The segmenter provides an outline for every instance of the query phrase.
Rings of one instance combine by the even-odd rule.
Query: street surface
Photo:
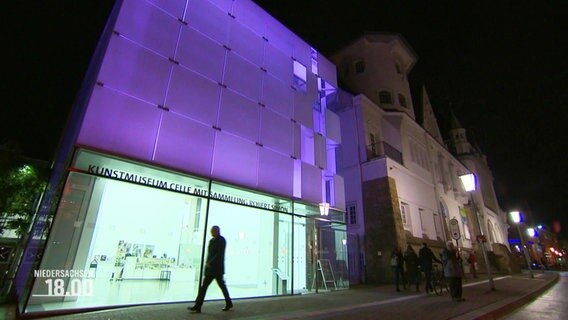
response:
[[[359,320],[372,319],[412,319],[431,320],[450,319],[461,320],[472,319],[489,314],[494,310],[505,307],[532,292],[542,292],[543,288],[551,285],[557,278],[557,273],[538,273],[533,280],[527,274],[499,275],[495,277],[496,291],[490,291],[487,279],[468,279],[464,284],[464,294],[465,302],[453,302],[447,292],[440,296],[411,290],[396,292],[393,285],[367,286],[331,293],[271,298],[234,300],[235,308],[228,312],[222,312],[223,301],[210,301],[205,303],[201,314],[191,314],[185,309],[193,303],[172,304],[135,307],[72,315],[53,317],[48,319],[67,320],[138,320],[153,319],[183,320],[234,319],[261,320],[272,319],[355,319]]]
[[[67,315],[44,314],[44,319],[65,320],[152,320],[160,319],[175,320],[243,319],[252,320],[281,319],[345,319],[349,320],[382,319],[409,319],[432,320],[450,319],[455,320],[488,319],[496,319],[515,311],[536,299],[538,299],[522,311],[511,315],[509,319],[568,319],[567,308],[563,299],[568,294],[568,272],[562,275],[561,282],[557,284],[559,277],[557,272],[536,273],[533,280],[526,274],[496,275],[494,279],[497,291],[491,291],[485,274],[478,279],[468,279],[464,284],[464,302],[453,302],[448,293],[438,296],[412,290],[397,292],[393,285],[365,286],[355,286],[351,289],[319,294],[315,294],[264,298],[242,299],[234,299],[234,309],[227,312],[221,311],[224,301],[206,301],[200,314],[192,314],[186,309],[193,302],[136,306]],[[0,305],[0,319],[14,319],[14,305]]]
[[[567,301],[568,295],[568,272],[561,272],[559,282],[537,299],[519,310],[504,318],[506,320],[531,320],[536,319],[541,320],[545,320],[568,319],[568,305]]]

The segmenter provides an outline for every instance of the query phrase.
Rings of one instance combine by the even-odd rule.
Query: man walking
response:
[[[216,280],[225,298],[225,306],[221,311],[227,311],[233,307],[233,305],[223,278],[224,272],[224,258],[226,245],[226,241],[224,237],[220,235],[220,228],[215,225],[210,230],[212,238],[209,242],[208,251],[205,268],[205,274],[202,285],[199,289],[198,295],[196,299],[194,307],[188,307],[188,310],[196,313],[200,313],[207,289],[213,280]]]
[[[426,294],[434,290],[431,283],[431,276],[433,265],[433,261],[440,263],[442,263],[433,253],[429,247],[428,249],[427,243],[423,242],[423,246],[419,251],[419,257],[420,265],[422,270],[425,274],[425,288]]]

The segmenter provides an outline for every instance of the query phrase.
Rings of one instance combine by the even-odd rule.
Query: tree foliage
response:
[[[24,236],[28,231],[36,211],[37,204],[46,185],[46,174],[41,166],[34,164],[32,160],[26,159],[11,151],[1,150],[0,157],[0,236],[6,235],[11,230],[19,237]]]

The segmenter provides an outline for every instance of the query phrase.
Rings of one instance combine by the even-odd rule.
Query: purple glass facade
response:
[[[94,88],[76,144],[149,163],[290,197],[297,197],[313,203],[331,202],[334,207],[343,208],[341,177],[335,176],[335,167],[326,160],[339,144],[339,120],[325,106],[316,113],[314,105],[325,104],[325,95],[336,86],[335,67],[325,58],[317,55],[317,74],[312,73],[312,48],[250,1],[217,1],[193,0],[173,5],[174,1],[124,1],[97,79],[99,85]],[[300,63],[306,71],[306,90],[294,87],[294,65]],[[325,179],[338,185],[333,199],[325,199]],[[325,119],[324,125],[314,126],[320,116]]]

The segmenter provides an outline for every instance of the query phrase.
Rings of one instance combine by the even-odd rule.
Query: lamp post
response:
[[[523,236],[520,230],[519,224],[522,222],[522,217],[520,212],[518,211],[511,211],[510,214],[511,218],[516,225],[517,229],[520,239],[521,243],[521,247],[523,251],[525,259],[531,278],[534,278],[534,274],[533,274],[528,254],[528,247],[525,247]]]
[[[473,192],[476,191],[476,178],[474,174],[471,173],[469,174],[460,175],[459,177],[464,187],[465,191],[469,193],[472,205],[473,210],[474,210],[479,229],[479,233],[484,239],[483,234],[482,226],[478,211],[475,204],[473,196]],[[487,271],[489,284],[490,286],[490,291],[494,291],[496,290],[488,257],[485,245],[483,241],[478,240],[479,245],[480,245]]]

